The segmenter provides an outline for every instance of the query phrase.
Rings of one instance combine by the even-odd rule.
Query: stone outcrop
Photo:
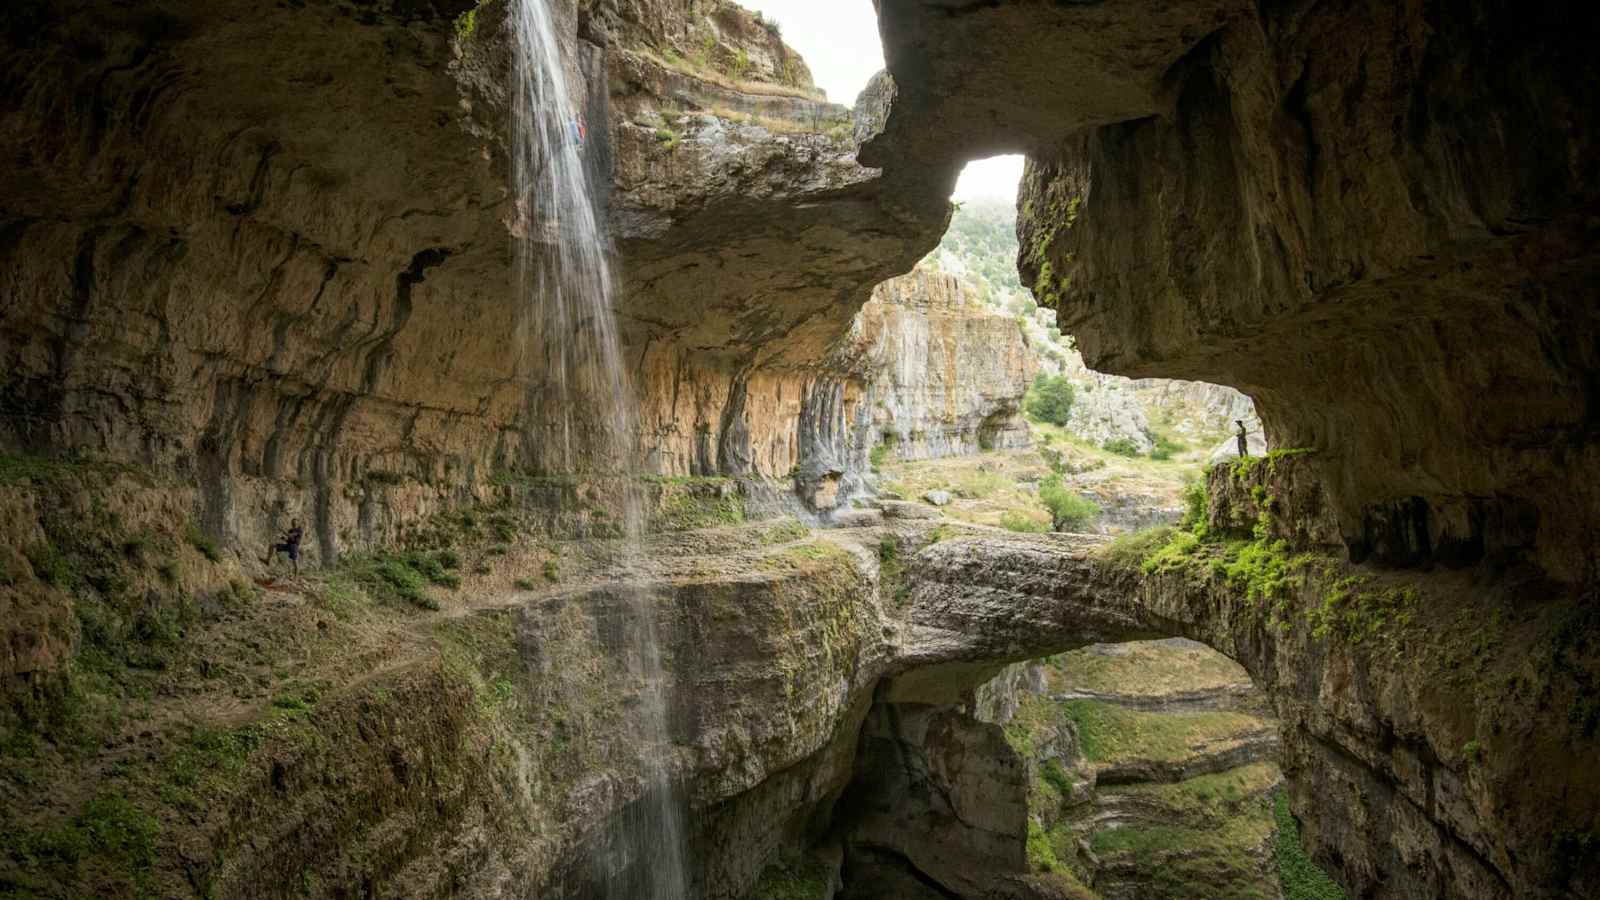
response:
[[[542,351],[519,343],[538,306],[518,278],[510,232],[519,201],[508,190],[505,1],[407,3],[178,6],[80,1],[7,12],[0,53],[14,89],[1,111],[0,257],[5,274],[5,369],[0,447],[35,453],[83,452],[139,462],[199,483],[203,529],[229,549],[260,546],[297,516],[308,526],[311,563],[392,541],[400,525],[477,496],[497,471],[548,468],[549,382]],[[944,223],[945,205],[910,206],[854,159],[852,113],[819,98],[799,57],[743,9],[670,3],[554,7],[561,39],[591,127],[585,152],[605,182],[626,297],[622,313],[648,466],[660,473],[785,478],[802,463],[801,419],[854,414],[848,403],[819,403],[839,382],[819,365],[874,284],[909,269]],[[809,422],[811,432],[843,432],[843,420]]]
[[[1574,29],[1570,5],[1479,2],[1464,8],[1428,3],[1331,8],[1263,7],[1217,28],[1165,73],[1164,105],[1039,146],[1023,192],[1023,268],[1040,296],[1059,302],[1064,324],[1095,367],[1132,376],[1176,376],[1231,384],[1256,397],[1273,446],[1322,448],[1321,475],[1336,500],[1342,531],[1357,554],[1386,553],[1397,562],[1526,553],[1563,581],[1592,577],[1596,562],[1585,536],[1596,524],[1596,457],[1591,429],[1597,328],[1589,286],[1597,270],[1594,210],[1600,184],[1577,160],[1592,150],[1596,86],[1584,49],[1595,37],[1591,24]]]
[[[1203,641],[1241,663],[1270,697],[1282,725],[1283,767],[1293,807],[1317,856],[1357,896],[1582,897],[1593,892],[1599,873],[1585,850],[1600,801],[1582,762],[1594,749],[1592,704],[1580,699],[1600,668],[1594,653],[1592,615],[1581,606],[1551,601],[1512,620],[1502,610],[1530,591],[1560,591],[1536,573],[1511,571],[1500,576],[1394,575],[1348,569],[1326,555],[1279,563],[1302,573],[1273,589],[1227,561],[1238,549],[1143,573],[1108,562],[1082,540],[1008,537],[938,542],[917,557],[907,620],[919,650],[902,657],[907,668],[879,696],[952,703],[1007,662],[1094,642],[1177,634]],[[1213,482],[1232,479],[1232,468],[1222,468]],[[1288,513],[1274,498],[1268,512]]]
[[[1023,275],[1097,368],[1133,377],[1177,377],[1229,384],[1255,397],[1274,447],[1315,447],[1347,541],[1357,554],[1399,549],[1395,562],[1531,553],[1548,572],[1568,582],[1592,576],[1596,497],[1595,444],[1585,424],[1592,402],[1596,323],[1586,287],[1595,277],[1594,172],[1573,162],[1592,154],[1596,84],[1587,61],[1595,27],[1570,3],[1475,2],[1465,9],[1438,3],[1338,7],[1243,3],[1005,4],[975,8],[904,1],[879,5],[886,57],[898,94],[881,133],[861,148],[863,163],[917,173],[940,186],[961,160],[1010,149],[1034,158],[1020,199]]]
[[[1074,879],[1107,900],[1171,898],[1185,900],[1279,895],[1279,877],[1274,865],[1273,795],[1281,784],[1276,725],[1262,715],[1267,702],[1244,670],[1207,648],[1183,639],[1092,646],[1042,661],[1016,665],[979,690],[978,718],[1003,726],[1009,742],[1028,764],[1029,856],[1061,879]]]
[[[935,458],[1026,446],[1029,440],[1027,424],[1021,413],[1021,402],[1036,367],[1035,358],[1016,320],[982,304],[958,278],[919,269],[875,287],[872,300],[858,314],[845,344],[836,354],[847,358],[849,367],[865,374],[871,428],[890,458],[903,460]]]

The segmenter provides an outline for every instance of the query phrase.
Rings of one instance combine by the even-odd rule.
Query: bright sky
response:
[[[871,77],[884,66],[873,0],[737,0],[742,5],[780,23],[783,40],[800,52],[812,71],[815,83],[826,91],[830,100],[850,107]],[[1004,156],[973,162],[964,169],[952,198],[961,201],[992,198],[1008,201],[1014,199],[1023,164],[1022,156]]]
[[[967,163],[960,176],[953,195],[953,200],[962,201],[984,199],[1015,200],[1025,158],[1021,155],[1003,155]]]
[[[826,91],[830,101],[851,106],[872,75],[884,67],[876,14],[872,0],[736,0],[745,8],[760,12],[781,25],[783,40],[801,53],[811,70],[815,83]]]

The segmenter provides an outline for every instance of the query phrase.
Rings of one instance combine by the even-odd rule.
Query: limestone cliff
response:
[[[231,552],[261,546],[295,517],[307,523],[312,563],[392,541],[402,525],[484,493],[494,473],[547,468],[551,394],[542,348],[523,343],[538,303],[514,266],[511,232],[533,199],[510,196],[507,155],[505,0],[291,5],[72,2],[7,10],[0,49],[13,91],[1,108],[0,267],[6,271],[0,445],[11,451],[96,454],[140,463],[198,484],[202,528]],[[800,60],[773,32],[738,7],[675,3],[555,5],[560,40],[591,127],[585,154],[611,188],[608,207],[625,285],[624,321],[649,467],[662,473],[784,478],[803,462],[802,419],[851,411],[815,401],[837,383],[819,364],[874,285],[914,264],[916,236],[935,233],[947,212],[942,202],[912,210],[854,160],[852,112],[819,99]],[[840,424],[809,420],[813,432]]]
[[[1097,554],[1058,540],[980,538],[936,543],[917,558],[907,619],[921,649],[905,658],[906,671],[879,695],[890,702],[952,703],[1005,662],[1086,643],[1179,634],[1203,641],[1241,663],[1270,697],[1280,722],[1286,783],[1309,844],[1354,896],[1581,897],[1593,894],[1599,873],[1588,851],[1600,797],[1585,761],[1593,752],[1596,714],[1585,694],[1599,670],[1592,610],[1569,602],[1537,572],[1400,574],[1350,567],[1323,550],[1329,529],[1302,526],[1332,520],[1328,497],[1308,479],[1309,460],[1283,459],[1218,468],[1211,494],[1219,499],[1210,543],[1183,538],[1153,556],[1114,546]],[[1273,536],[1243,539],[1228,509],[1255,509],[1252,528]],[[1503,611],[1532,592],[1555,596],[1513,618]],[[1280,518],[1303,524],[1285,531],[1272,531]]]
[[[1027,425],[1021,414],[1021,401],[1037,365],[1033,352],[1015,319],[983,304],[960,279],[919,269],[879,285],[856,318],[845,350],[836,351],[848,357],[853,368],[866,373],[871,429],[892,458],[903,460],[933,458],[1025,446],[1029,441]]]

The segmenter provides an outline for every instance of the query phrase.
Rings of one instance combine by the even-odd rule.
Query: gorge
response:
[[[515,77],[520,0],[49,0],[0,10],[0,897],[1058,898],[1288,895],[1270,857],[1300,847],[1351,897],[1586,898],[1600,895],[1600,274],[1594,23],[1577,3],[876,2],[886,67],[850,107],[828,102],[804,61],[766,19],[724,0],[553,0],[541,10],[554,47],[521,56],[548,68],[531,116]],[[1017,271],[1089,367],[1236,387],[1255,402],[1272,454],[1214,464],[1192,490],[1144,454],[1137,461],[1025,416],[1024,392],[1040,370],[1039,325],[929,265],[954,212],[951,188],[968,161],[1009,152],[1029,157],[1016,202]],[[1242,719],[1207,753],[1113,757],[1109,721],[1178,728],[1126,706],[1048,720],[1041,707],[1083,687],[1094,654],[1217,651],[1239,666],[1191,702]],[[558,178],[590,177],[610,289],[559,326],[536,311],[574,282]],[[619,379],[571,394],[562,357],[614,315]],[[1064,489],[1107,510],[1097,526],[1054,533],[1040,501]],[[292,519],[306,526],[300,572],[259,562]],[[1151,835],[1214,831],[1220,844],[1155,846]],[[1180,462],[1197,470],[1219,434],[1205,426]],[[642,852],[684,856],[682,891]],[[629,632],[648,622],[656,666]],[[516,128],[542,122],[539,153]]]

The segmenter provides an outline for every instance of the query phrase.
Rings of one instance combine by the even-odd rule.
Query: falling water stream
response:
[[[635,470],[637,430],[634,390],[624,367],[614,308],[615,288],[607,240],[600,227],[593,177],[585,161],[584,119],[574,103],[548,0],[514,0],[511,24],[515,34],[514,166],[520,219],[519,277],[532,311],[522,345],[542,357],[541,369],[549,375],[538,409],[550,431],[547,455],[563,471],[620,475],[623,572],[637,572],[643,505]],[[645,786],[644,797],[624,810],[616,839],[595,858],[603,896],[615,900],[682,900],[688,895],[681,812],[670,774],[664,674],[661,663],[652,593],[625,577],[617,592],[624,602],[624,654],[642,692],[632,720],[616,727],[637,740]]]

